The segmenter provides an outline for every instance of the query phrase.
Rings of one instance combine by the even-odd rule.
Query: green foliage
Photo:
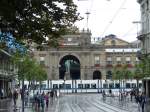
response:
[[[133,77],[133,73],[129,70],[127,65],[126,64],[120,67],[114,67],[113,72],[113,79],[121,80],[126,79],[131,79]]]
[[[25,79],[29,81],[35,80],[40,81],[46,80],[47,78],[47,74],[45,70],[33,59],[26,55],[21,58],[20,56],[22,56],[18,53],[16,53],[13,57],[13,59],[15,63],[18,67],[18,79],[20,80],[24,78]]]
[[[134,78],[137,79],[141,79],[145,77],[149,77],[150,75],[150,58],[148,57],[143,58],[141,61],[140,59],[140,63],[136,65],[136,68],[134,72]]]
[[[55,42],[55,38],[56,40],[60,35],[65,34],[65,33],[69,27],[73,25],[77,20],[80,20],[79,14],[77,12],[77,7],[73,2],[73,0],[0,0],[0,28],[1,32],[10,32],[16,40],[18,40],[24,42],[24,40],[29,40],[39,44],[44,43],[42,42],[47,43],[47,41],[46,37],[48,37],[48,43],[50,44]]]

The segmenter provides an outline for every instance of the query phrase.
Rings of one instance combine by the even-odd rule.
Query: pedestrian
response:
[[[0,99],[4,98],[3,97],[3,92],[1,87],[0,89]]]
[[[142,93],[140,97],[140,103],[142,111],[143,112],[144,112],[144,109],[146,101],[146,97],[144,93]]]
[[[57,98],[57,90],[54,90],[55,98]]]
[[[133,94],[133,90],[131,90],[130,95],[130,100],[132,101],[134,93]]]
[[[14,105],[16,108],[16,100],[18,99],[18,95],[17,90],[14,90],[13,95],[13,99]]]
[[[49,105],[49,94],[48,92],[45,96],[46,104],[47,109]]]
[[[51,90],[50,95],[50,101],[52,105],[53,103],[54,91],[55,90]]]
[[[40,97],[41,109],[42,107],[42,112],[44,112],[44,105],[45,107],[44,100],[44,93],[42,93]]]
[[[12,98],[12,92],[10,88],[8,90],[8,97],[11,98]]]
[[[25,94],[24,100],[25,102],[25,106],[28,106],[28,103],[29,95],[27,91]]]
[[[102,93],[103,99],[103,101],[106,100],[106,94],[104,89]]]

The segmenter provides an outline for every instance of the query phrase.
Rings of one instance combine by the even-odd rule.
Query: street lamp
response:
[[[133,21],[132,23],[137,25],[137,38],[139,34],[138,35],[138,31],[139,29],[138,24],[141,24],[143,22],[139,21]]]

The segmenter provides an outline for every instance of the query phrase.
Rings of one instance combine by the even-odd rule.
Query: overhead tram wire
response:
[[[105,33],[113,22],[119,13],[122,8],[126,2],[128,0],[124,0],[120,6],[119,8],[114,15],[105,28],[101,36],[102,37],[103,37]]]
[[[133,27],[132,27],[121,37],[125,37],[129,35],[129,33],[135,29],[134,25]]]

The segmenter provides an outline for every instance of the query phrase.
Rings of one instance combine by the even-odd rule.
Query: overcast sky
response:
[[[137,24],[133,24],[133,21],[140,21],[140,6],[137,2],[137,0],[74,0],[75,4],[77,4],[78,8],[78,11],[84,19],[79,22],[76,23],[80,30],[84,28],[87,28],[87,17],[85,13],[88,11],[90,13],[88,21],[88,27],[91,31],[92,33],[92,37],[103,37],[110,34],[114,34],[119,38],[120,38],[129,42],[136,40],[137,32]],[[140,30],[140,24],[138,24],[138,30]]]

